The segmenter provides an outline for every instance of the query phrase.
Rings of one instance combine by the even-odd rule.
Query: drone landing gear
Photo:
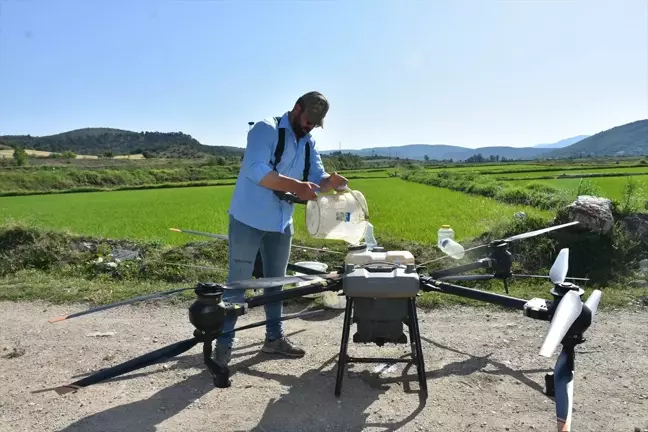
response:
[[[337,367],[337,373],[335,389],[335,396],[340,397],[345,368],[348,363],[416,363],[419,385],[423,400],[428,399],[428,392],[423,353],[416,309],[416,297],[401,299],[372,299],[348,297],[345,310],[341,343]],[[358,331],[353,338],[354,343],[374,343],[379,346],[389,343],[395,343],[402,344],[407,343],[407,337],[403,332],[403,323],[407,324],[409,329],[411,349],[411,358],[352,357],[348,355],[348,345],[351,327],[354,322],[358,325]],[[388,320],[390,314],[399,313],[399,308],[402,313],[399,319]]]
[[[212,359],[213,345],[214,338],[200,332],[196,330],[193,335],[199,340],[203,342],[203,360],[208,369],[213,380],[214,386],[217,388],[227,388],[231,386],[230,371],[228,367],[219,365]]]

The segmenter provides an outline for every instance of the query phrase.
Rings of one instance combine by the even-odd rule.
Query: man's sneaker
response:
[[[292,343],[286,336],[271,341],[266,340],[261,350],[266,353],[279,354],[284,355],[290,357],[302,357],[305,355],[305,351]]]
[[[231,347],[226,346],[217,344],[215,348],[212,353],[212,358],[214,362],[221,366],[226,367],[229,363],[231,359]]]

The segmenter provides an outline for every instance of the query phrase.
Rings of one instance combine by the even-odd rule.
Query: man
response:
[[[347,185],[347,179],[335,173],[331,174],[326,173],[319,153],[315,148],[310,132],[314,127],[323,127],[323,121],[329,109],[329,102],[320,92],[309,92],[300,97],[291,110],[278,119],[266,119],[255,124],[248,133],[247,145],[229,209],[229,269],[228,282],[251,278],[257,252],[261,254],[264,277],[278,277],[286,274],[294,231],[293,220],[294,204],[281,198],[275,191],[293,193],[303,200],[315,200],[318,191],[326,192],[332,189],[341,189]],[[266,325],[266,336],[262,351],[293,357],[302,357],[306,352],[285,337],[281,321]],[[218,338],[213,354],[215,363],[225,366],[229,363],[234,333],[229,333]],[[266,319],[277,319],[282,316],[283,308],[282,302],[265,305]],[[229,302],[244,302],[244,290],[226,290],[222,300]],[[283,151],[278,162],[275,157],[281,128],[284,139]],[[236,319],[225,321],[223,331],[234,329]],[[280,286],[263,290],[266,294],[282,290]],[[304,180],[307,149],[309,154],[308,173]]]

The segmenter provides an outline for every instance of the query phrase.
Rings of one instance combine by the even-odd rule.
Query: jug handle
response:
[[[356,195],[350,188],[348,185],[344,187],[346,188],[340,190],[340,192],[350,193],[354,198],[358,205],[361,209],[363,213],[366,220],[368,221],[369,219],[368,211],[366,210]]]

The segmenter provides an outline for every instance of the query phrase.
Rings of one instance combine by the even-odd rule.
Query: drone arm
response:
[[[488,292],[440,281],[430,278],[422,279],[421,290],[427,292],[432,291],[444,293],[486,302],[514,309],[524,310],[528,300]]]
[[[340,280],[323,280],[323,281],[311,284],[307,286],[281,291],[274,293],[255,296],[251,298],[246,302],[248,308],[263,306],[267,304],[286,300],[312,294],[328,291],[335,291],[339,289]]]
[[[467,264],[463,265],[440,270],[430,273],[430,276],[435,279],[457,275],[470,271],[478,269],[489,268],[493,266],[493,260],[490,258],[486,258]]]

